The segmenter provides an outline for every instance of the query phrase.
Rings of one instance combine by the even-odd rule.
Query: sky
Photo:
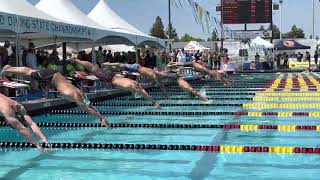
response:
[[[124,19],[141,31],[149,34],[150,29],[155,20],[156,16],[160,16],[162,19],[165,26],[167,28],[168,20],[168,0],[106,0],[110,7]],[[312,0],[284,0],[282,11],[282,22],[283,32],[288,32],[294,24],[301,28],[305,31],[307,39],[312,33]],[[172,7],[172,24],[177,30],[179,37],[186,33],[196,37],[207,39],[210,35],[207,31],[203,31],[201,25],[197,24],[194,19],[191,7],[188,5],[187,0],[181,0],[186,2],[183,8]],[[99,0],[72,0],[76,6],[86,14],[88,14],[93,7],[97,4]],[[220,19],[219,13],[215,12],[215,7],[221,0],[194,0],[197,2],[214,16]],[[320,1],[315,0],[315,34],[320,37]],[[280,11],[274,11],[273,18],[274,24],[280,27]],[[228,25],[231,29],[238,30],[244,30],[244,25]],[[259,24],[260,25],[248,25],[248,29],[254,30],[265,24]],[[36,4],[40,0],[27,0],[33,4]],[[280,0],[273,0],[274,4]],[[266,23],[265,27],[269,26]]]

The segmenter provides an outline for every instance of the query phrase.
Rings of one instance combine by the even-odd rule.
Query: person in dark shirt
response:
[[[315,50],[315,52],[314,57],[316,66],[318,66],[318,56],[319,58],[318,50]]]
[[[153,69],[154,68],[156,67],[156,60],[157,58],[155,53],[153,51],[150,59],[149,68]]]
[[[297,61],[300,62],[302,61],[303,57],[303,55],[299,52],[298,51],[297,57]]]
[[[152,67],[151,56],[150,52],[148,49],[145,53],[144,62],[145,60],[145,67],[151,68]]]
[[[122,52],[121,54],[121,58],[120,63],[127,63],[128,61],[126,52]]]
[[[108,50],[108,53],[106,55],[106,62],[114,62],[114,60],[111,50]]]
[[[10,53],[9,55],[8,48],[10,48],[11,44],[10,41],[6,40],[8,41],[5,41],[5,43],[3,47],[0,47],[0,61],[1,59],[0,65],[3,66],[7,65],[8,64]]]
[[[283,56],[284,61],[283,66],[285,69],[288,68],[288,61],[289,57],[287,53],[285,52],[284,51]]]
[[[255,59],[255,63],[259,63],[260,61],[260,55],[257,53],[256,52]]]
[[[308,51],[306,52],[305,61],[309,63],[309,67],[310,67],[311,61],[311,56],[309,52]]]
[[[198,49],[197,53],[195,53],[194,57],[196,61],[199,61],[201,57],[201,54],[199,50]]]
[[[281,64],[281,54],[277,54],[276,57],[277,69],[280,69],[281,67],[280,68]]]

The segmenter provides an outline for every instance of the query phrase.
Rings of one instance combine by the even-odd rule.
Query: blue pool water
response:
[[[51,151],[49,155],[43,155],[33,149],[7,149],[0,150],[1,161],[0,166],[0,179],[51,179],[55,180],[82,179],[131,179],[135,180],[150,179],[180,180],[187,179],[195,180],[202,179],[295,179],[318,179],[318,173],[320,169],[320,155],[286,154],[252,153],[221,153],[186,151],[109,150],[68,150],[56,149]],[[228,145],[251,146],[271,146],[320,147],[320,133],[315,131],[306,131],[284,132],[273,130],[263,130],[246,132],[238,130],[208,129],[173,129],[139,128],[41,128],[51,142],[64,143],[104,143],[153,144],[196,145]],[[320,118],[311,117],[272,117],[218,116],[195,116],[113,115],[108,116],[110,123],[184,124],[252,124],[293,125],[319,125]],[[164,107],[157,109],[146,106],[114,106],[110,107],[98,106],[99,111],[140,111],[208,112],[214,112],[266,111],[270,112],[299,111],[291,109],[246,110],[241,107],[204,107],[200,106],[182,107]],[[34,117],[35,122],[97,123],[98,121],[95,117],[88,115],[43,115]],[[6,142],[10,141],[24,142],[25,140],[13,130],[7,127],[0,127],[0,142]],[[262,79],[274,79],[276,74],[250,74],[246,76],[237,76],[238,81],[250,81],[252,76]],[[162,103],[182,104],[203,102],[196,100],[163,100]],[[210,103],[234,104],[253,103],[247,100],[223,101],[214,101]],[[147,103],[146,101],[124,100],[113,100],[104,101],[110,103]],[[182,93],[178,93],[173,97],[188,97]],[[210,85],[206,90],[213,89],[220,85]],[[319,111],[316,109],[302,109],[306,112]],[[216,97],[231,97],[228,95],[220,95]]]

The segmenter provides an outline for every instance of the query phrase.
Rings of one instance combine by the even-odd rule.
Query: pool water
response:
[[[320,167],[320,156],[313,154],[282,154],[260,153],[222,153],[191,151],[126,150],[121,150],[57,149],[51,150],[49,155],[42,155],[34,149],[11,149],[7,148],[0,151],[1,160],[0,179],[51,179],[55,180],[82,179],[128,179],[139,180],[144,179],[148,180],[155,179],[178,180],[189,179],[193,180],[204,179],[231,179],[235,178],[242,179],[319,179],[318,174]],[[146,128],[41,128],[51,142],[64,143],[88,143],[147,144],[202,145],[263,146],[312,147],[320,147],[320,133],[316,131],[301,131],[285,132],[274,130],[266,130],[250,131],[215,129],[168,129]],[[167,116],[143,115],[111,115],[107,117],[111,123],[162,124],[243,124],[298,125],[318,125],[320,119],[316,117],[281,117],[267,116],[259,117],[237,116],[179,116],[171,115]],[[142,100],[122,100],[113,99],[104,101],[110,103],[129,103],[133,106],[97,106],[100,111],[136,111],[143,112],[147,111],[194,112],[240,112],[244,111],[291,112],[298,111],[294,109],[268,109],[264,110],[250,109],[245,109],[241,107],[167,106],[157,110],[151,106],[134,106],[134,104],[149,103]],[[52,114],[33,117],[34,121],[39,122],[92,123],[97,123],[98,119],[89,115],[57,115]],[[249,82],[258,79],[262,82],[277,78],[278,74],[236,74],[235,79],[239,82]],[[0,127],[0,142],[24,142],[25,140],[13,130],[7,127]],[[209,92],[219,87],[224,94],[216,97],[227,97],[234,96],[227,93],[221,85],[208,82],[195,82],[193,86],[200,90],[200,84],[206,84],[205,90]],[[189,99],[191,100],[161,100],[160,102],[168,104],[201,104],[201,101]],[[247,100],[217,101],[211,100],[211,104],[232,104],[257,103]],[[236,93],[242,92],[248,93],[253,91],[243,91],[247,88],[234,88]],[[152,90],[150,94],[157,94],[153,97],[163,97],[158,90]],[[182,92],[177,92],[173,97],[188,97]],[[318,111],[317,109],[304,109],[299,111],[307,112]],[[261,87],[261,83],[258,83],[257,88]],[[293,102],[289,103],[302,103],[301,101]],[[233,95],[238,98],[242,95]],[[320,103],[315,100],[311,103]],[[242,97],[253,97],[253,95]],[[215,97],[213,94],[208,97]]]

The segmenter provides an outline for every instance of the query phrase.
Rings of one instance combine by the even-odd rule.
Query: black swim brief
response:
[[[31,78],[33,78],[35,80],[39,81],[43,81],[47,82],[52,81],[54,74],[58,72],[59,71],[53,70],[41,70],[37,71],[31,73]]]

